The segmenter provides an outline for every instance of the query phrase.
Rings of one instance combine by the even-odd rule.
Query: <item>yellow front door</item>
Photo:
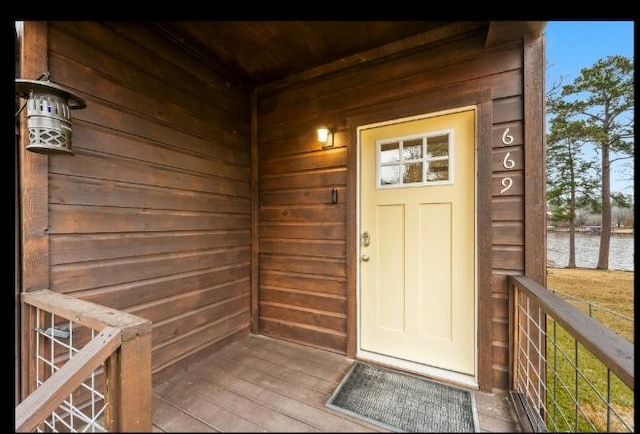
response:
[[[359,353],[384,357],[386,361],[406,362],[470,376],[475,376],[475,145],[475,109],[469,109],[359,128],[360,170],[360,214]]]

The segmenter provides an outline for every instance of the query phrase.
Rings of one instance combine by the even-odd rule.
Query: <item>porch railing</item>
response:
[[[510,327],[511,385],[512,393],[521,424],[536,432],[634,432],[634,345],[559,297],[550,290],[525,277],[519,276],[509,276],[510,296]]]
[[[15,432],[76,432],[151,431],[151,322],[137,316],[45,289],[21,294],[22,309],[21,320],[23,332],[21,351],[21,390],[23,399],[15,408]]]

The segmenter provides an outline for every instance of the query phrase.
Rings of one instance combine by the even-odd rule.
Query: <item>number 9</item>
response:
[[[500,191],[501,194],[504,193],[512,187],[513,182],[511,178],[507,177],[502,179],[501,183],[503,187]]]

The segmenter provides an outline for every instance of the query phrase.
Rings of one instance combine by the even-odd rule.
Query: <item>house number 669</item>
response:
[[[510,177],[506,177],[501,180],[502,189],[500,190],[500,194],[504,193],[512,187],[513,183],[512,179]],[[509,157],[512,155],[508,151],[503,160],[502,164],[505,169],[512,169],[515,165],[515,161]],[[508,145],[513,142],[513,136],[509,135],[509,128],[506,128],[502,136],[502,140],[503,144]]]

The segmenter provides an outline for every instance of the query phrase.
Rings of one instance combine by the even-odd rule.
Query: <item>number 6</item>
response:
[[[509,129],[507,127],[502,136],[502,143],[506,145],[508,145],[512,143],[513,141],[513,137],[510,135],[508,135]]]
[[[513,168],[515,166],[515,162],[514,160],[509,158],[510,156],[510,152],[507,152],[503,160],[503,164],[504,168],[509,169]]]

